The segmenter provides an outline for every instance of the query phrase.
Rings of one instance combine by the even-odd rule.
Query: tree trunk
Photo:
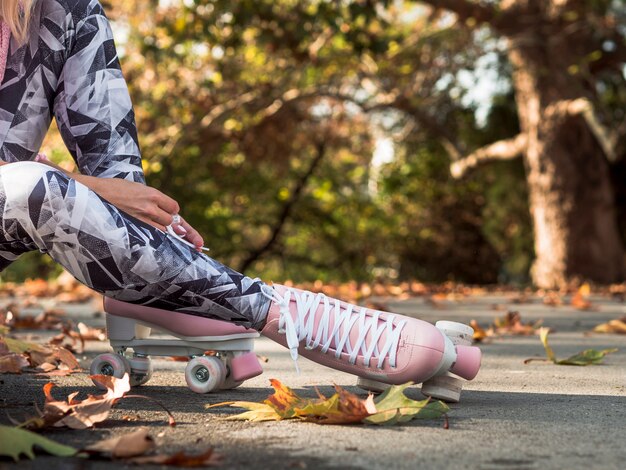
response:
[[[603,283],[623,281],[625,263],[623,246],[618,233],[613,195],[607,161],[600,146],[581,115],[566,111],[568,101],[587,96],[579,80],[568,73],[568,66],[575,63],[575,44],[556,44],[550,47],[550,38],[553,34],[545,33],[545,22],[542,30],[524,31],[522,35],[510,39],[509,58],[514,70],[513,77],[521,128],[527,135],[527,148],[524,156],[530,195],[530,209],[534,223],[536,260],[532,269],[533,282],[541,288],[557,288],[577,280],[588,280]],[[568,57],[568,49],[573,53]]]

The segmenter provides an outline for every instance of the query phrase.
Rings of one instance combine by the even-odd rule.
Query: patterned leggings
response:
[[[123,301],[195,315],[225,320],[256,329],[262,328],[269,308],[269,299],[261,293],[262,281],[245,276],[198,252],[163,232],[119,210],[82,184],[43,164],[34,162],[17,162],[0,166],[0,272],[23,252],[38,250],[48,254],[84,284],[106,296]]]

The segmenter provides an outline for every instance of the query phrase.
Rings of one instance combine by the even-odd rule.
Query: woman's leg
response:
[[[85,186],[46,165],[33,162],[18,162],[0,166],[0,254],[6,258],[22,249],[37,249],[47,253],[83,283],[106,296],[128,302],[224,320],[259,329],[263,326],[271,301],[261,290],[263,283],[245,276],[198,252],[159,230],[120,211]]]
[[[0,248],[8,246],[34,247],[47,253],[83,283],[109,297],[128,302],[229,321],[260,330],[262,334],[288,347],[294,360],[300,354],[314,361],[373,381],[387,383],[421,382],[450,371],[467,379],[474,378],[480,366],[480,352],[478,348],[453,344],[446,334],[428,323],[412,318],[367,309],[299,289],[277,285],[270,287],[260,281],[243,276],[160,231],[120,211],[83,185],[43,164],[32,162],[18,162],[0,167]],[[471,329],[462,326],[460,334],[471,337]]]

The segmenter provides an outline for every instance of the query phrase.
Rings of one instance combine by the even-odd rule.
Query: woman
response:
[[[183,219],[178,217],[179,205],[171,198],[145,185],[132,105],[116,53],[110,25],[98,0],[2,0],[0,12],[2,19],[0,54],[0,271],[26,251],[39,250],[49,254],[81,282],[110,298],[190,314],[216,318],[254,328],[291,349],[292,358],[297,358],[300,343],[305,343],[300,353],[317,362],[363,377],[388,383],[419,382],[435,373],[443,360],[422,360],[439,348],[438,357],[444,352],[424,330],[433,326],[416,319],[370,311],[302,290],[267,284],[242,275],[201,253],[202,237]],[[68,173],[59,168],[35,161],[53,115],[66,145],[78,167],[79,173]],[[167,226],[190,243],[166,232]]]

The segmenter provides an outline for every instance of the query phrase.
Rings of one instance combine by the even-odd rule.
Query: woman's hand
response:
[[[171,225],[175,232],[197,248],[200,252],[204,242],[200,234],[183,219],[179,216],[179,222],[175,222],[174,216],[178,214],[180,210],[178,203],[173,199],[154,188],[138,183],[116,178],[101,178],[69,172],[47,159],[45,155],[39,154],[35,160],[54,168],[66,174],[70,177],[83,184],[119,209],[134,217],[159,229],[166,232],[166,226]]]
[[[199,250],[203,243],[203,239],[197,231],[181,218],[179,223],[174,223],[174,216],[179,213],[180,209],[179,205],[175,200],[154,188],[138,183],[116,178],[100,178],[83,175],[71,175],[78,181],[82,183],[119,209],[165,232],[166,226],[171,225],[176,233],[182,236]]]
[[[191,226],[181,217],[179,215],[180,221],[178,224],[173,224],[172,226],[175,232],[186,240],[190,243],[194,245],[199,252],[204,244],[202,236]]]
[[[175,217],[180,211],[179,205],[175,200],[154,188],[138,183],[117,178],[101,178],[69,172],[49,160],[44,155],[39,154],[35,161],[48,165],[65,174],[83,184],[119,209],[142,221],[163,231],[170,225],[177,234],[196,247],[199,252],[204,244],[202,236],[179,215],[177,223]],[[0,166],[8,163],[0,160]]]

